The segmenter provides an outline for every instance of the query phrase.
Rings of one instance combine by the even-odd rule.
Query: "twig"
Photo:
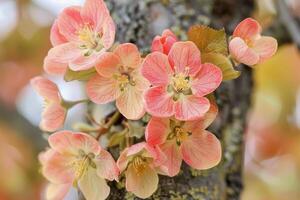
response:
[[[119,119],[121,115],[119,111],[116,111],[113,116],[109,119],[109,121],[100,128],[97,136],[96,137],[97,140],[99,140],[101,136],[107,132],[115,122]]]
[[[279,13],[279,16],[284,25],[289,33],[292,39],[297,46],[300,51],[300,28],[299,28],[297,23],[294,18],[290,15],[290,12],[286,4],[283,0],[277,0],[277,5]]]

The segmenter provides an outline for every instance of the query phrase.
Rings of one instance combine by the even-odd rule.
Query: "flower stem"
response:
[[[116,122],[120,117],[121,115],[119,111],[116,111],[112,117],[111,117],[107,123],[103,125],[104,126],[100,128],[97,136],[96,137],[97,140],[99,140],[101,136],[107,132],[111,127],[112,125],[116,123]]]
[[[84,100],[72,101],[63,101],[62,104],[66,109],[69,109],[76,105],[82,103],[86,103],[90,101],[87,99],[82,99]]]

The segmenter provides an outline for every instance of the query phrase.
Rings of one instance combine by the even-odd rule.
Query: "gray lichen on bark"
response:
[[[237,80],[224,82],[215,94],[219,108],[219,116],[213,125],[209,129],[222,141],[223,155],[222,162],[216,167],[212,169],[203,171],[192,170],[191,168],[184,164],[179,175],[173,178],[160,176],[159,187],[157,191],[150,199],[187,199],[212,200],[239,199],[242,189],[243,136],[247,112],[250,102],[250,96],[252,89],[252,80],[251,71],[241,65],[240,69],[243,73]],[[215,29],[224,27],[230,33],[235,25],[244,18],[249,16],[254,4],[251,0],[176,0],[113,0],[107,2],[117,26],[117,36],[116,40],[121,43],[126,42],[132,42],[138,45],[141,50],[145,53],[149,51],[153,37],[157,34],[161,34],[162,30],[166,28],[171,28],[181,39],[186,40],[185,33],[191,25],[198,24],[212,25]],[[109,199],[138,199],[131,194],[125,192],[124,188],[119,188],[116,183],[110,183],[111,187],[111,194]]]

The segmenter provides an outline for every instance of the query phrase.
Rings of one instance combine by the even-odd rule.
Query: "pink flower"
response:
[[[152,43],[151,50],[153,52],[157,51],[163,53],[167,55],[169,52],[174,43],[178,41],[177,37],[176,36],[171,30],[167,29],[163,31],[162,36],[156,36],[153,41]]]
[[[137,196],[141,198],[145,198],[149,197],[156,191],[158,184],[158,177],[157,173],[156,168],[165,158],[161,151],[157,148],[150,146],[144,142],[142,142],[125,149],[121,154],[117,162],[117,165],[120,171],[121,172],[125,172],[126,180],[126,190],[133,193]]]
[[[95,200],[106,199],[110,192],[110,189],[105,180],[105,179],[112,180],[118,180],[119,172],[115,162],[110,153],[100,147],[99,143],[92,137],[84,133],[76,133],[68,131],[60,131],[62,132],[57,132],[49,136],[48,140],[51,148],[40,155],[40,159],[42,166],[42,173],[50,182],[46,192],[47,199],[56,200],[63,200],[72,186],[78,187],[86,198],[90,200]]]
[[[176,119],[185,121],[198,119],[204,115],[209,110],[210,104],[208,100],[204,96],[214,91],[220,84],[222,80],[222,73],[220,69],[214,65],[209,63],[201,64],[200,52],[193,42],[188,41],[186,42],[175,42],[168,55],[158,52],[154,52],[148,55],[145,59],[141,70],[144,77],[151,83],[152,87],[145,92],[145,105],[147,112],[156,117],[170,117],[174,115]]]
[[[143,103],[143,93],[146,88],[148,88],[148,82],[144,79],[140,73],[140,67],[142,60],[138,49],[133,43],[120,44],[113,52],[107,52],[101,56],[96,66],[97,74],[87,84],[87,94],[92,101],[99,104],[104,104],[116,100],[116,105],[120,112],[128,119],[139,119],[144,115],[145,111]]]
[[[52,132],[62,127],[64,123],[67,111],[68,110],[64,107],[62,105],[63,100],[62,100],[58,87],[51,81],[45,78],[39,76],[32,79],[31,80],[31,84],[38,94],[42,96],[45,100],[45,107],[42,114],[42,119],[40,124],[40,128],[43,130],[47,131]]]
[[[92,68],[100,55],[112,46],[115,36],[115,25],[103,0],[86,0],[86,1],[83,7],[75,6],[66,8],[58,17],[59,18],[55,21],[51,30],[51,34],[50,38],[54,47],[49,51],[44,63],[44,67],[45,71],[51,74],[63,74],[68,66],[74,71],[85,70]]]
[[[220,162],[221,156],[221,146],[219,140],[211,133],[205,130],[214,120],[217,114],[217,106],[212,105],[209,112],[200,120],[182,122],[184,121],[179,121],[173,118],[160,118],[152,117],[147,126],[145,135],[147,143],[150,145],[159,145],[160,148],[166,156],[167,160],[160,167],[161,171],[170,176],[174,176],[178,174],[180,170],[182,159],[193,168],[200,170],[207,169],[215,166]]]
[[[230,41],[229,46],[230,54],[236,61],[250,66],[258,64],[268,59],[274,55],[277,50],[277,41],[273,37],[261,36],[262,29],[259,23],[255,20],[251,18],[247,18],[240,23],[236,28],[233,34],[233,39]]]

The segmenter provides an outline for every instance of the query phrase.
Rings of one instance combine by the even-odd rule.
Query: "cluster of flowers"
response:
[[[59,131],[50,135],[48,139],[50,148],[40,155],[43,175],[50,181],[46,191],[46,199],[60,200],[64,198],[71,187],[78,187],[87,200],[95,200],[106,199],[110,193],[110,189],[105,180],[119,181],[119,177],[125,176],[126,181],[125,188],[140,198],[146,198],[152,195],[157,189],[160,174],[173,177],[178,174],[183,160],[194,169],[202,170],[216,166],[221,160],[221,145],[216,136],[205,129],[216,119],[218,110],[216,104],[206,96],[218,88],[222,81],[222,72],[220,68],[210,63],[201,63],[201,54],[196,44],[190,41],[178,41],[177,37],[169,30],[165,30],[162,35],[154,38],[150,54],[143,58],[135,44],[127,43],[113,46],[115,35],[115,25],[103,0],[87,0],[82,7],[75,6],[64,9],[55,22],[51,30],[51,42],[53,46],[45,59],[44,68],[47,73],[64,76],[69,69],[77,73],[87,70],[95,70],[94,75],[87,81],[86,88],[87,95],[91,101],[97,104],[104,104],[115,101],[117,109],[126,119],[135,120],[141,119],[146,112],[152,116],[146,127],[144,142],[128,145],[121,153],[116,163],[110,153],[100,146],[98,139],[86,133],[66,131]],[[260,36],[261,28],[255,20],[249,18],[239,24],[234,33],[229,45],[231,56],[235,61],[249,65],[254,65],[267,59],[275,53],[277,46],[276,39]],[[56,131],[63,126],[68,110],[79,102],[68,102],[63,99],[57,86],[48,79],[41,77],[35,77],[31,82],[36,91],[45,99],[46,103],[42,116],[41,129],[50,132]]]

